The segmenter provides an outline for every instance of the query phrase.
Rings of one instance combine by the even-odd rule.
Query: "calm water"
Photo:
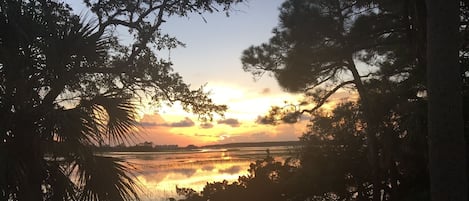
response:
[[[134,164],[137,169],[136,175],[143,190],[144,191],[141,196],[142,200],[153,201],[167,200],[168,197],[177,197],[175,190],[176,186],[181,187],[192,188],[198,191],[202,190],[207,182],[221,181],[224,180],[233,181],[237,180],[239,176],[248,174],[249,164],[255,160],[262,159],[267,155],[266,150],[268,149],[273,157],[280,160],[284,159],[290,156],[294,151],[293,147],[280,146],[275,147],[252,147],[221,149],[206,149],[190,151],[166,152],[113,152],[108,154],[112,156],[124,159]]]

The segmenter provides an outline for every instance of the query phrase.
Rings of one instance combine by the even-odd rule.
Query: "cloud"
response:
[[[265,116],[258,116],[255,121],[255,123],[259,124],[268,125],[273,125],[276,123],[273,120],[273,119],[266,118]]]
[[[195,124],[190,118],[186,117],[184,117],[186,118],[178,122],[174,122],[169,124],[169,127],[191,127],[195,125]]]
[[[184,127],[191,127],[195,125],[195,124],[190,118],[186,117],[182,120],[177,122],[172,122],[168,123],[163,121],[160,116],[160,118],[159,119],[155,121],[154,119],[147,120],[143,119],[138,123],[143,127]]]
[[[240,126],[240,122],[236,119],[232,118],[230,118],[226,119],[217,121],[218,124],[226,124],[232,127],[238,127]]]
[[[201,128],[206,129],[212,128],[214,125],[210,123],[203,123],[199,125]]]
[[[201,144],[205,143],[202,137],[197,136],[185,135],[181,135],[172,131],[174,127],[170,127],[172,124],[182,126],[183,124],[190,125],[191,120],[184,119],[180,121],[172,123],[168,123],[158,114],[154,114],[152,115],[146,115],[140,120],[140,124],[143,128],[138,130],[138,138],[135,143],[146,141],[151,141],[158,145],[165,144],[177,144],[181,146],[186,146],[190,144]]]
[[[139,122],[139,125],[143,127],[152,127],[159,126],[159,124],[155,122]]]
[[[165,121],[160,115],[156,114],[153,114],[155,115],[144,115],[142,119],[140,120],[139,125],[145,128],[151,128],[160,126],[167,123]]]

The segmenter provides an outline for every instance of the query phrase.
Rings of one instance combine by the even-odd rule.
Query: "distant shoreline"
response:
[[[262,147],[281,146],[300,146],[302,142],[298,141],[271,141],[269,142],[246,142],[232,143],[220,144],[210,145],[206,145],[199,148],[224,148],[243,147]]]
[[[179,151],[192,150],[210,148],[215,149],[232,148],[255,147],[262,147],[285,146],[300,146],[302,143],[299,141],[269,141],[267,142],[243,142],[220,144],[208,145],[200,146],[190,145],[186,147],[179,147],[176,145],[146,145],[124,146],[112,146],[114,147],[109,146],[95,147],[95,151],[102,152],[160,152]]]

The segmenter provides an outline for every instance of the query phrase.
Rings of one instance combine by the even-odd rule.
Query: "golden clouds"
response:
[[[305,132],[309,117],[303,115],[298,122],[294,124],[264,125],[256,121],[258,117],[267,114],[272,105],[282,106],[289,102],[293,103],[301,100],[302,96],[279,92],[269,88],[250,90],[241,87],[222,85],[207,85],[207,90],[211,91],[211,97],[215,103],[228,105],[228,109],[225,114],[224,118],[220,117],[216,117],[213,122],[202,122],[198,121],[197,117],[182,110],[179,104],[174,104],[173,107],[164,107],[159,110],[157,114],[148,113],[139,121],[147,140],[151,140],[156,144],[177,144],[184,146],[191,144],[200,145],[222,143],[241,142],[278,141],[297,140]],[[355,95],[346,92],[342,92],[330,98],[332,99],[323,106],[325,110],[331,109],[338,103],[346,99],[354,99]]]

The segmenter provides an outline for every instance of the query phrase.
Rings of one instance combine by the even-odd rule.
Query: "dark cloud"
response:
[[[169,124],[170,127],[191,127],[195,125],[195,124],[190,118],[186,117],[185,119],[178,122],[174,122]]]
[[[268,118],[264,116],[258,116],[256,120],[254,121],[258,124],[269,125],[273,125],[277,122],[274,122],[274,120],[270,118]]]
[[[190,118],[186,117],[182,120],[177,122],[165,123],[160,123],[147,121],[143,121],[139,123],[141,126],[146,127],[191,127],[195,125],[195,124]]]
[[[200,127],[204,129],[208,129],[213,127],[213,124],[209,123],[204,123],[200,124]]]
[[[217,121],[218,124],[226,124],[232,127],[238,127],[240,126],[240,122],[236,119],[232,118],[230,118],[226,119]]]
[[[152,127],[159,126],[159,124],[155,122],[139,122],[139,125],[143,127]]]

